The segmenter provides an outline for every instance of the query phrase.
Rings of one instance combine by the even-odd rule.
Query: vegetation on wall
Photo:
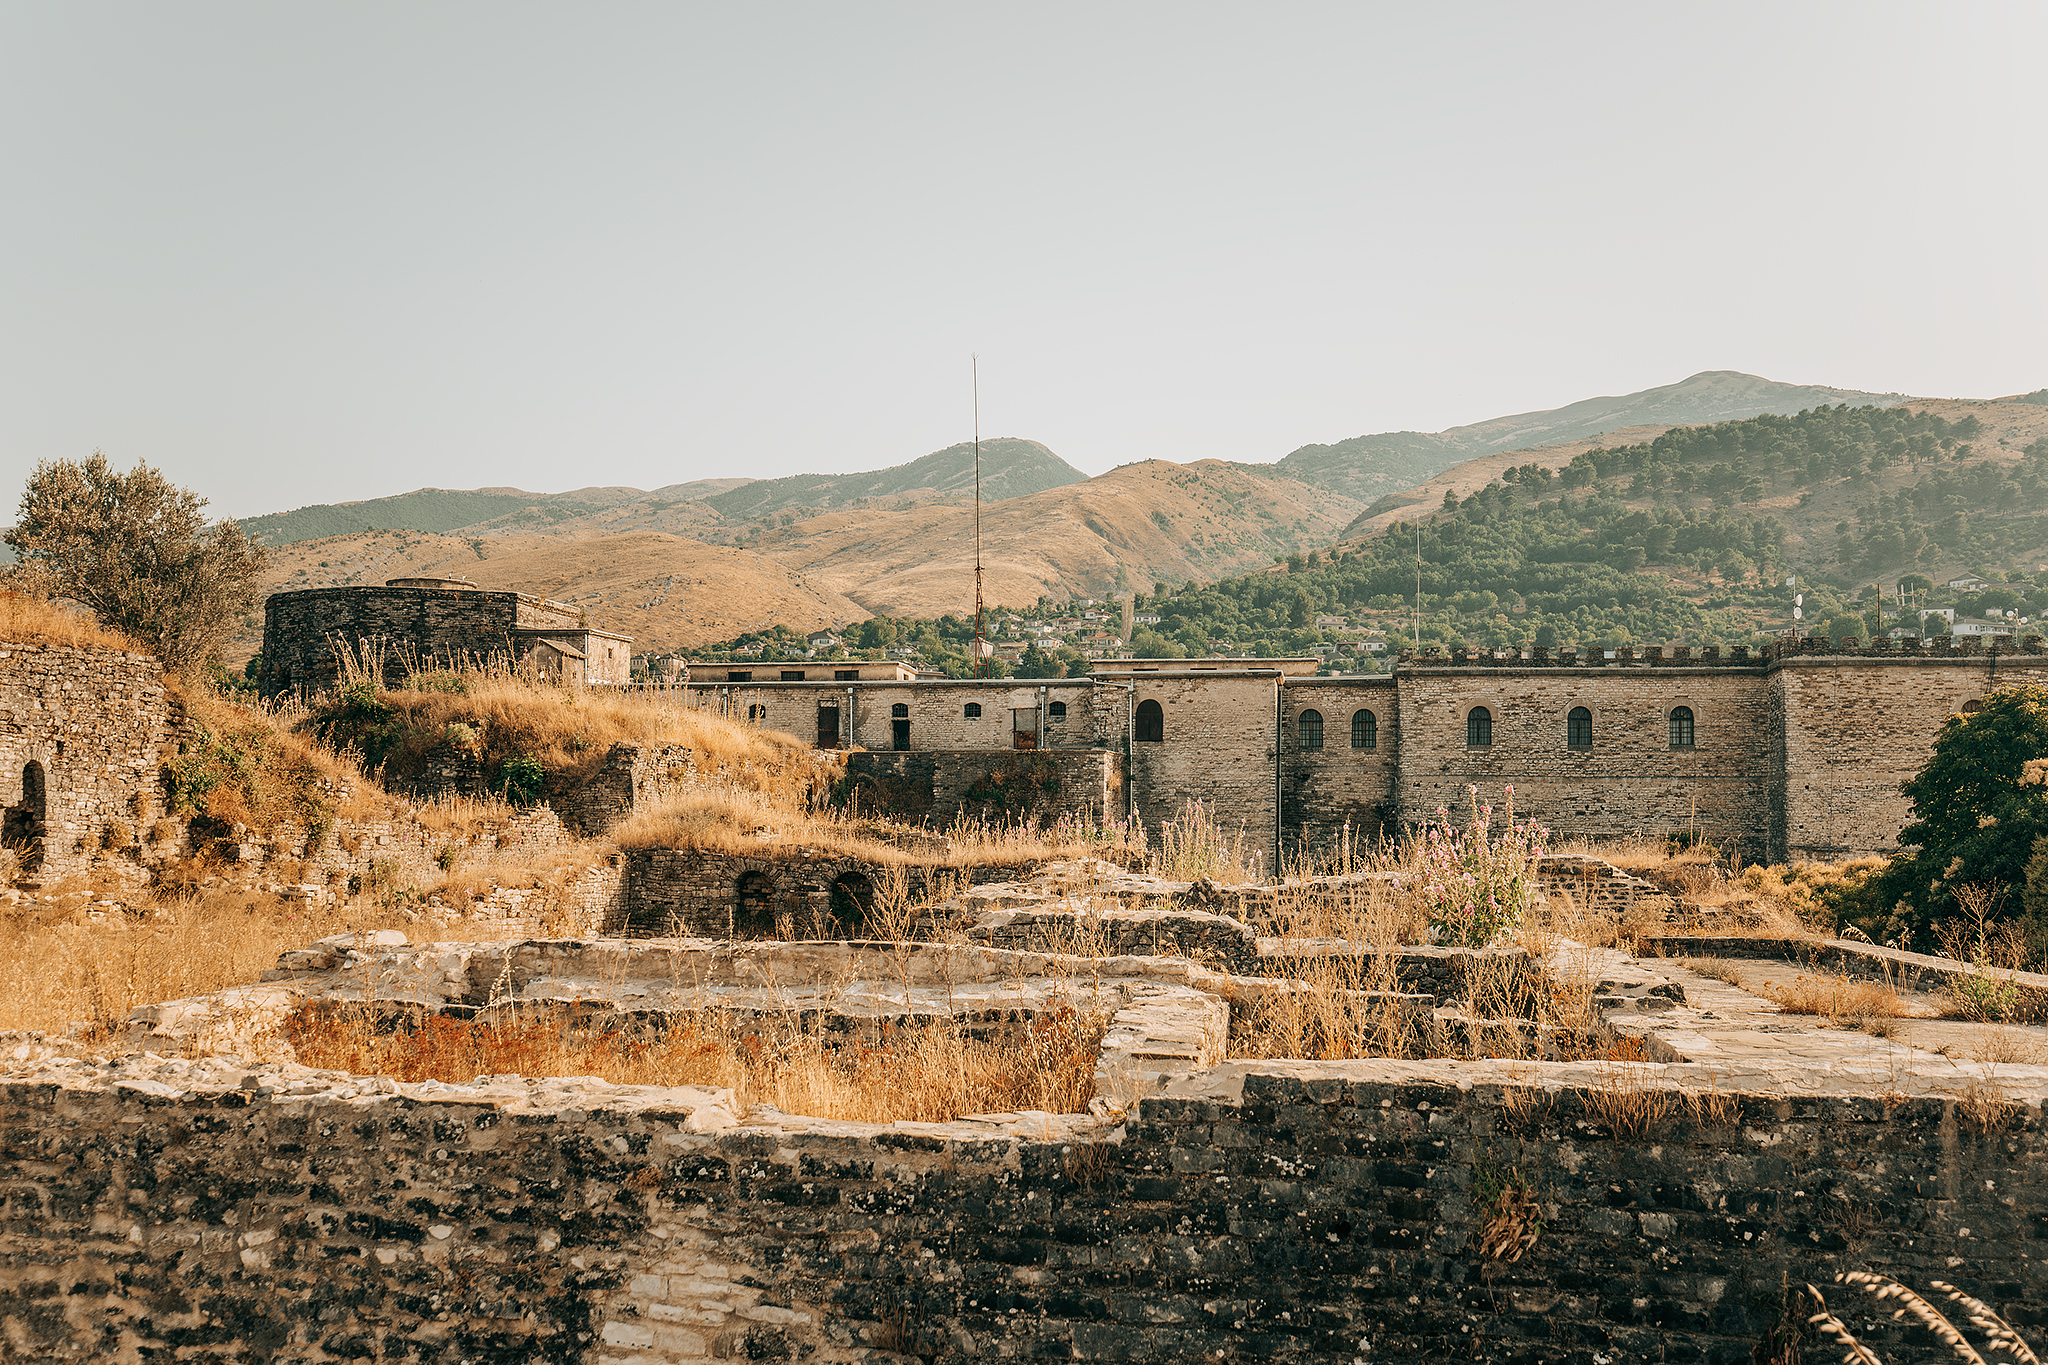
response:
[[[1844,919],[1872,939],[1932,951],[1959,948],[1944,928],[1969,919],[1977,920],[1976,938],[1989,939],[1988,922],[2001,918],[2018,926],[2029,959],[2048,951],[2048,782],[2048,688],[2026,684],[1994,692],[1974,713],[1952,716],[1944,726],[1923,769],[1902,788],[1913,804],[1913,821],[1900,834],[1904,851],[1868,880],[1842,891],[1837,902]],[[1980,945],[1962,944],[1956,955],[1966,956]]]

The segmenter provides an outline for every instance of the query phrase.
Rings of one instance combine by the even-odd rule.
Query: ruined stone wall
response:
[[[1394,806],[1397,745],[1397,712],[1394,679],[1291,679],[1284,688],[1282,824],[1289,854],[1331,855],[1348,832],[1354,848],[1371,847],[1383,836],[1396,837],[1399,828]],[[1310,748],[1303,738],[1302,714],[1314,710],[1321,718],[1321,748]],[[1370,747],[1354,747],[1354,716],[1364,710],[1374,722],[1365,732]]]
[[[122,855],[137,848],[145,830],[165,814],[159,773],[162,761],[175,754],[184,722],[182,707],[166,688],[160,665],[151,655],[121,650],[0,642],[0,806],[7,808],[7,837],[17,844],[21,868],[40,862],[37,875],[49,880],[86,872],[97,863],[114,874],[145,875]],[[34,764],[43,788],[40,822],[23,799]]]
[[[1722,1095],[1703,1125],[1680,1104],[1625,1130],[1583,1089],[1512,1091],[1388,1063],[1285,1064],[1244,1079],[1242,1097],[1147,1099],[1117,1142],[1062,1122],[1043,1139],[990,1123],[886,1127],[783,1119],[736,1126],[705,1091],[510,1085],[455,1087],[249,1075],[189,1090],[154,1082],[0,1085],[0,1339],[25,1360],[406,1360],[431,1365],[488,1360],[664,1365],[718,1359],[963,1363],[997,1359],[1548,1362],[1739,1361],[1805,1314],[1786,1291],[1818,1283],[1883,1359],[1948,1359],[1943,1347],[1832,1280],[1838,1270],[1878,1266],[1918,1284],[1939,1276],[1983,1297],[2037,1342],[2048,1319],[2048,1263],[2035,1252],[2045,1205],[2036,1172],[2047,1155],[2038,1108],[1976,1110],[1957,1100]],[[1506,1188],[1531,1198],[1519,1260],[1490,1260],[1477,1245]]]
[[[1517,815],[1538,818],[1557,836],[1606,837],[1696,829],[1708,839],[1741,843],[1753,859],[1764,854],[1772,766],[1764,668],[1755,662],[1675,663],[1623,657],[1594,667],[1421,663],[1400,678],[1399,805],[1404,822],[1429,821],[1440,804],[1462,824],[1471,784],[1499,808],[1504,786],[1513,784]],[[1694,744],[1689,750],[1670,743],[1670,713],[1681,705],[1694,712]],[[1570,747],[1566,720],[1575,706],[1592,712],[1592,745]],[[1468,746],[1468,714],[1480,705],[1492,714],[1492,745]]]
[[[891,874],[881,865],[847,857],[825,849],[789,846],[759,856],[694,849],[637,849],[626,852],[625,895],[621,916],[606,932],[630,936],[771,937],[798,939],[845,935],[857,937],[866,932],[872,889]],[[911,862],[902,867],[905,893],[913,900],[942,899],[957,888],[1029,876],[1030,867],[990,865],[959,869]],[[747,879],[775,921],[771,932],[764,920],[747,921],[741,907],[742,880]]]
[[[1775,660],[1769,675],[1768,722],[1778,737],[1769,833],[1772,860],[1827,859],[1896,852],[1899,831],[1911,818],[1910,803],[1899,787],[1922,769],[1947,718],[2002,686],[2048,683],[2048,658],[2036,653],[1988,652],[1973,648],[1929,656],[1918,651],[1902,657],[1881,652],[1786,653]]]
[[[401,681],[406,654],[427,666],[514,656],[512,632],[523,629],[569,630],[580,624],[578,610],[522,593],[430,588],[350,587],[303,590],[273,594],[265,603],[263,696],[273,697],[289,691],[303,697],[333,686],[339,677],[332,642],[338,637],[352,644],[367,640],[383,653],[388,682]]]
[[[943,828],[964,811],[1002,823],[1028,816],[1047,824],[1066,816],[1093,824],[1121,816],[1121,756],[1105,750],[1076,749],[1033,751],[962,751],[858,752],[847,756],[847,773],[853,780],[851,791],[858,813],[886,814]]]

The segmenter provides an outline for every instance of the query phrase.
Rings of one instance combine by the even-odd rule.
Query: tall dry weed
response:
[[[714,1010],[676,1018],[659,1031],[576,1030],[557,1012],[512,1013],[495,1019],[464,1020],[435,1015],[395,1030],[365,1010],[300,1010],[287,1024],[286,1034],[297,1058],[308,1065],[415,1081],[465,1082],[486,1075],[592,1076],[619,1084],[730,1087],[741,1104],[834,1119],[869,1122],[948,1121],[968,1114],[1021,1111],[1081,1112],[1093,1097],[1095,1062],[1106,1020],[1056,999],[1008,1037],[980,1041],[959,1027],[938,1023],[883,1025],[878,1040],[841,1039],[796,1021],[761,1020]]]

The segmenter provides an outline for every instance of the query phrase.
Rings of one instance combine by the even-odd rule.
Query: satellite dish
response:
[[[1792,614],[1793,614],[1795,620],[1803,619],[1803,611],[1796,606]]]
[[[1795,606],[1803,606],[1803,594],[1795,594]]]

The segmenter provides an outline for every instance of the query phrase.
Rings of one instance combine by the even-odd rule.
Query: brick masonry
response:
[[[1947,1359],[1932,1339],[1831,1283],[1837,1270],[1877,1267],[1918,1285],[1943,1277],[1983,1297],[2037,1342],[2048,1321],[2040,1108],[1904,1097],[1720,1095],[1702,1122],[1679,1104],[1636,1126],[1602,1106],[1595,1067],[1524,1063],[1538,1089],[1487,1082],[1485,1064],[1290,1063],[1244,1078],[1241,1095],[1147,1100],[1121,1130],[1074,1120],[884,1127],[772,1117],[735,1126],[712,1093],[544,1083],[414,1087],[274,1067],[181,1082],[118,1080],[83,1062],[64,1079],[0,1084],[0,1340],[24,1360],[500,1361],[644,1365],[723,1359],[944,1363],[1037,1358],[1145,1361],[1747,1362],[1803,1312],[1786,1289],[1819,1283],[1884,1359]],[[1478,1245],[1503,1188],[1528,1192],[1534,1239],[1517,1261],[1489,1259]]]

